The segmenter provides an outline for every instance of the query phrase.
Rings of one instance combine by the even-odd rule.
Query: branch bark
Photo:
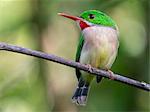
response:
[[[64,59],[60,57],[56,56],[52,54],[49,54],[38,51],[33,50],[17,46],[4,43],[0,42],[0,50],[8,51],[13,52],[19,53],[27,55],[36,57],[40,58],[54,62],[62,64],[68,66],[75,68],[77,68],[84,71],[91,73],[93,75],[99,75],[110,79],[112,77],[108,71],[98,69],[91,67],[93,68],[90,68],[87,66],[83,64],[77,62],[71,61],[73,60]],[[146,91],[150,91],[150,84],[143,82],[143,81],[141,82],[127,77],[119,75],[120,74],[114,74],[113,77],[114,81],[118,81],[122,83],[127,84],[132,86]]]

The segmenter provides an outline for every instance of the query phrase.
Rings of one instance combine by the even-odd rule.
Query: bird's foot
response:
[[[92,72],[93,70],[92,71],[92,66],[90,64],[86,64],[86,66],[87,66],[89,71]]]
[[[112,80],[114,80],[115,76],[114,78],[114,74],[111,70],[107,69],[107,70],[109,73],[110,77],[108,77]]]

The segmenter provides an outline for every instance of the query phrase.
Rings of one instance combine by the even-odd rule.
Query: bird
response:
[[[112,80],[113,78],[113,72],[110,70],[112,65],[116,59],[118,53],[119,43],[119,37],[118,35],[119,33],[117,25],[112,18],[103,12],[98,10],[88,10],[83,12],[80,16],[75,16],[64,13],[58,13],[58,15],[68,18],[75,21],[78,25],[80,29],[81,33],[81,36],[80,36],[76,54],[76,58],[75,61],[88,66],[89,68],[94,67],[100,69],[107,70],[110,74]],[[90,73],[80,70],[76,67],[76,74],[78,81],[77,87],[72,98],[73,103],[75,103],[78,105],[84,106],[86,105],[89,92],[91,84],[91,83],[95,77],[98,84],[101,80],[103,76],[95,76],[90,74]]]

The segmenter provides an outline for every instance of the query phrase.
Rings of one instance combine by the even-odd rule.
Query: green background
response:
[[[0,0],[0,41],[21,46],[28,48],[53,54],[69,59],[74,60],[80,31],[75,22],[57,15],[58,12],[65,12],[74,15],[78,15],[86,10],[92,9],[96,9],[104,12],[111,16],[116,22],[119,28],[120,47],[118,56],[111,70],[116,73],[142,81],[149,82],[149,22],[150,18],[149,9],[150,2],[147,0]],[[87,105],[83,107],[77,106],[71,102],[71,98],[76,87],[77,81],[74,69],[66,66],[36,58],[10,52],[0,51],[0,112],[49,112],[53,111],[60,112],[112,112],[120,111],[118,112],[131,111],[146,112],[150,111],[150,94],[147,92],[121,83],[105,79],[99,84],[93,81],[88,99]]]

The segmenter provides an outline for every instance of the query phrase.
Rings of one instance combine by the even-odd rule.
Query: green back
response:
[[[84,43],[84,39],[82,35],[81,35],[79,39],[79,41],[76,54],[76,60],[74,61],[79,62],[82,49]],[[79,69],[76,68],[76,75],[79,81],[80,76],[81,78],[81,73]]]

